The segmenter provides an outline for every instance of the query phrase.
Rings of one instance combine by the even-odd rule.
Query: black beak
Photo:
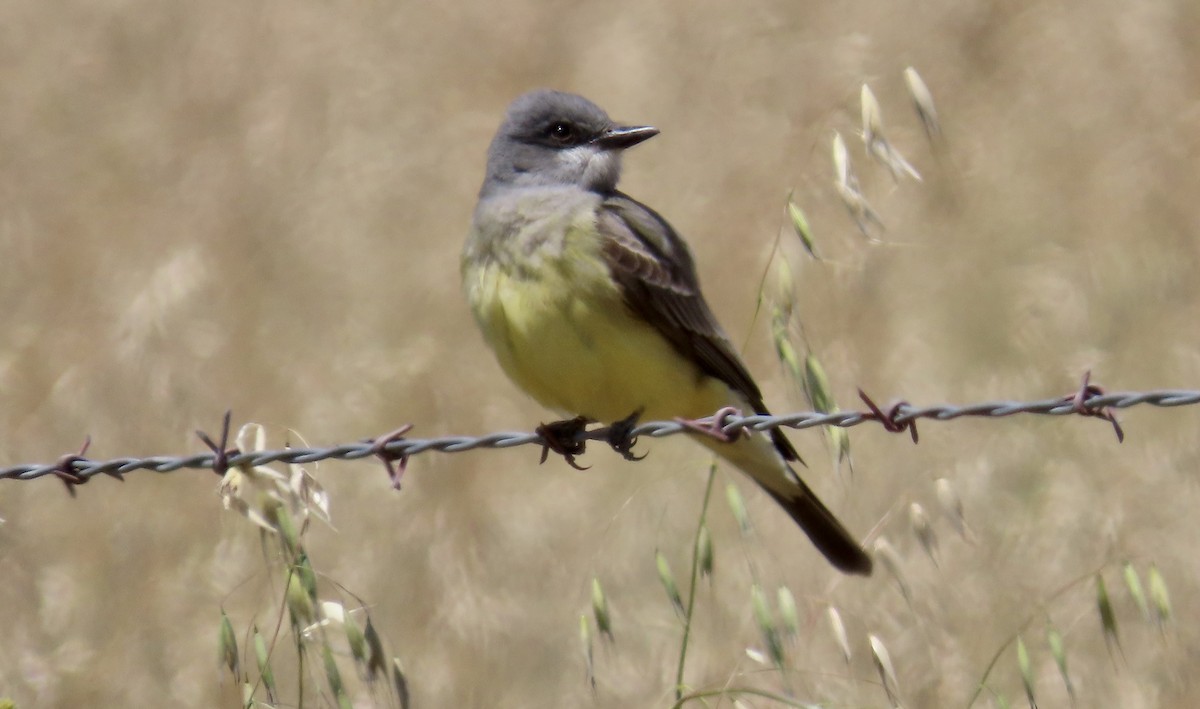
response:
[[[648,126],[624,127],[612,127],[596,138],[595,143],[605,150],[623,150],[640,143],[658,134],[659,129]]]

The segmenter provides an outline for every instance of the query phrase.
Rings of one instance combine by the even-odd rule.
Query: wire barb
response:
[[[376,439],[367,439],[363,442],[371,444],[371,454],[380,459],[385,467],[394,490],[399,491],[401,487],[401,479],[407,468],[409,456],[403,449],[397,450],[392,450],[392,445],[405,440],[403,435],[413,429],[413,424],[404,424],[404,425]]]
[[[218,476],[224,477],[230,466],[229,458],[237,456],[240,452],[237,448],[229,449],[228,445],[231,423],[231,410],[227,410],[223,418],[219,445],[203,431],[197,429],[196,434],[201,440],[213,453],[211,467]]]
[[[858,394],[860,398],[869,408],[870,414],[866,419],[879,421],[886,431],[896,433],[908,431],[914,444],[919,442],[915,417],[905,419],[901,417],[905,410],[913,408],[907,401],[900,401],[893,404],[885,414],[863,390],[859,389]]]
[[[724,443],[734,442],[742,431],[737,425],[740,418],[740,411],[733,407],[723,407],[709,417],[698,419],[675,418],[675,421],[687,431],[709,437]]]
[[[55,468],[52,472],[64,483],[69,494],[72,498],[76,497],[75,487],[84,484],[91,478],[77,474],[73,469],[77,463],[85,463],[89,461],[84,457],[91,443],[91,436],[87,435],[77,454],[67,454],[60,457],[56,463]],[[108,473],[122,482],[124,480],[119,473]]]
[[[775,416],[765,415],[742,416],[729,412],[691,422],[653,421],[633,425],[614,434],[610,426],[586,431],[586,422],[565,439],[569,462],[582,453],[587,440],[604,440],[624,456],[627,452],[612,441],[632,443],[639,436],[661,437],[717,428],[732,440],[737,438],[739,431],[766,431],[781,427],[805,429],[823,426],[853,427],[866,422],[877,422],[890,432],[908,431],[916,441],[915,422],[919,419],[946,421],[962,417],[998,418],[1022,414],[1058,416],[1075,415],[1099,418],[1111,423],[1120,442],[1125,438],[1114,411],[1140,405],[1171,407],[1200,405],[1200,390],[1159,390],[1140,392],[1106,392],[1085,375],[1079,390],[1069,395],[1040,401],[994,401],[961,406],[945,405],[917,407],[902,401],[884,411],[864,395],[867,411],[803,412]],[[533,444],[543,448],[543,458],[554,447],[541,432],[499,432],[476,437],[458,436],[428,439],[404,438],[410,427],[404,427],[381,438],[331,446],[245,452],[228,448],[231,414],[226,411],[219,444],[199,430],[197,434],[211,452],[199,454],[94,460],[84,457],[91,441],[88,437],[78,453],[66,454],[51,464],[23,464],[0,469],[0,479],[27,480],[54,475],[71,489],[102,473],[119,479],[126,473],[143,469],[165,474],[182,469],[209,469],[222,475],[232,466],[256,466],[274,463],[302,464],[332,459],[347,460],[381,457],[401,464],[388,472],[396,485],[409,458],[430,450],[449,453],[480,449],[500,449]]]
[[[1072,403],[1075,413],[1084,416],[1089,416],[1101,418],[1109,422],[1112,426],[1119,443],[1124,443],[1124,432],[1111,408],[1107,406],[1089,407],[1090,400],[1104,395],[1104,391],[1101,386],[1090,384],[1091,371],[1087,370],[1083,375],[1081,385],[1078,391],[1065,398]]]

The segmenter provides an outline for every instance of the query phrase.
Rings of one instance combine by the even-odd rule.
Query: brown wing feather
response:
[[[725,334],[702,295],[691,255],[685,243],[665,220],[653,210],[620,192],[602,202],[597,225],[604,239],[603,254],[615,280],[622,289],[626,303],[634,313],[658,329],[681,354],[697,363],[704,372],[725,382],[743,396],[758,414],[768,414],[761,392]],[[772,443],[786,460],[800,461],[798,454],[779,429],[771,430]]]

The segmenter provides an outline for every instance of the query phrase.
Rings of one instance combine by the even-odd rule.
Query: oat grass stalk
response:
[[[683,680],[690,637],[690,633],[695,605],[696,591],[701,567],[702,551],[702,542],[707,523],[707,513],[717,472],[716,463],[712,462],[710,468],[698,522],[693,541],[693,548],[688,596],[683,614],[683,631],[680,644],[680,650],[675,683],[675,706],[679,706],[684,702],[683,693],[684,684]]]
[[[1110,651],[1117,640],[1117,618],[1103,576],[1104,570],[1117,565],[1112,563],[1083,573],[1061,586],[1033,608],[1028,616],[998,648],[984,670],[974,691],[965,705],[968,709],[975,705],[984,691],[997,692],[987,684],[992,672],[1009,649],[1021,643],[1021,637],[1035,621],[1048,618],[1048,607],[1070,592],[1083,590],[1089,585],[1093,586],[1102,631]],[[1066,673],[1067,662],[1061,636],[1046,619],[1047,629],[1047,642],[1068,687],[1068,693],[1073,695],[1073,687]],[[1151,564],[1151,596],[1154,596],[1154,579],[1158,577],[1156,568]],[[1030,688],[1026,687],[1027,695]]]

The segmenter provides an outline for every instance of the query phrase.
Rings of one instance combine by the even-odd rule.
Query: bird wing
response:
[[[598,228],[603,240],[602,252],[614,279],[620,287],[626,304],[635,314],[653,326],[685,357],[694,362],[707,374],[723,381],[745,398],[758,414],[768,414],[761,392],[725,334],[702,295],[693,260],[686,244],[665,219],[652,209],[618,191],[602,200],[598,215]],[[770,434],[775,447],[786,460],[800,461],[798,454],[779,429],[773,429]]]

